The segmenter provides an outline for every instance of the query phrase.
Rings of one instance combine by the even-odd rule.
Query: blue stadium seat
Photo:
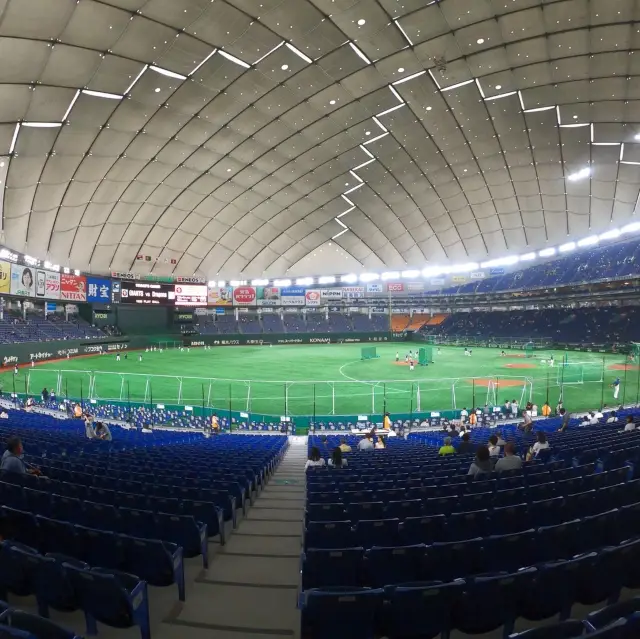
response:
[[[66,570],[65,564],[73,566],[79,569],[89,569],[88,565],[83,562],[67,556],[58,554],[52,554],[44,556],[40,555],[34,556],[33,560],[38,564],[35,573],[35,590],[39,613],[45,617],[49,617],[49,608],[63,612],[71,612],[79,609],[81,604],[72,585]]]
[[[453,513],[448,517],[447,522],[446,536],[448,540],[455,541],[484,536],[486,532],[487,526],[488,510],[479,510],[481,511],[463,512],[459,512]]]
[[[306,512],[306,521],[340,521],[345,519],[346,513],[344,505],[340,502],[336,503],[311,503],[307,505]]]
[[[207,526],[207,534],[209,538],[220,535],[220,542],[223,546],[226,542],[226,537],[224,521],[224,510],[212,502],[197,500],[182,500],[183,514],[193,516],[196,521],[200,521]]]
[[[531,525],[535,527],[556,525],[562,522],[564,518],[564,497],[556,497],[537,501],[531,501],[529,504],[529,516]]]
[[[117,628],[129,628],[137,625],[140,629],[141,639],[151,639],[147,590],[147,584],[133,576],[122,573],[112,573],[99,569],[85,570],[70,566],[65,566],[85,615],[87,634],[96,635],[97,631],[96,621]]]
[[[617,523],[618,519],[618,509],[613,509],[599,514],[583,517],[581,525],[581,536],[579,542],[583,553],[607,545],[614,545],[622,541]]]
[[[436,515],[417,517],[410,517],[401,522],[399,528],[399,532],[400,542],[405,545],[413,545],[422,543],[429,544],[435,541],[445,541],[445,535],[446,516],[442,514]]]
[[[386,502],[386,512],[385,516],[389,518],[397,518],[402,521],[410,517],[418,517],[422,515],[422,501],[418,499],[407,499],[409,500],[390,501]]]
[[[7,600],[7,592],[20,596],[26,596],[34,594],[33,564],[26,560],[31,556],[37,555],[37,551],[34,549],[15,542],[4,541],[0,543],[0,598]]]
[[[535,546],[537,539],[535,531],[532,529],[524,531],[500,535],[495,535],[484,538],[483,547],[491,567],[495,571],[516,572],[519,568],[530,566],[536,563],[536,555]]]
[[[454,625],[456,629],[468,634],[483,634],[504,626],[504,633],[511,633],[518,611],[518,607],[521,600],[529,596],[529,590],[535,578],[536,568],[529,568],[515,573],[478,576],[467,580],[464,593],[454,612]]]
[[[623,538],[628,539],[640,535],[640,501],[623,506],[619,510],[618,523],[620,534]]]
[[[356,522],[354,529],[354,534],[357,545],[369,548],[376,546],[393,546],[397,544],[399,540],[398,528],[399,524],[399,519],[379,519],[375,520],[360,520]]]
[[[366,589],[333,588],[306,591],[302,609],[302,620],[303,634],[310,639],[325,639],[329,636],[333,639],[373,639],[376,626],[376,618],[382,607],[384,591],[380,589]]]
[[[41,542],[40,549],[43,552],[61,553],[72,556],[82,551],[81,542],[77,537],[73,524],[67,522],[50,519],[42,516],[37,516],[37,520],[40,531]]]
[[[598,630],[606,627],[621,618],[626,618],[640,612],[640,597],[635,597],[624,601],[614,603],[594,612],[588,614],[585,620],[585,625],[592,631]]]
[[[458,581],[449,583],[433,582],[406,584],[390,587],[386,589],[389,604],[384,617],[384,624],[387,635],[393,639],[407,637],[418,637],[422,639],[432,639],[440,634],[446,636],[451,625],[452,612],[462,597],[464,582]]]
[[[584,636],[585,628],[584,624],[580,621],[574,620],[568,620],[552,625],[547,625],[513,634],[509,635],[508,639],[572,639]]]
[[[304,538],[305,548],[335,548],[347,548],[356,546],[354,533],[350,521],[335,521],[331,522],[309,522],[307,525]]]
[[[486,564],[482,537],[461,541],[434,543],[427,549],[426,556],[425,579],[430,580],[452,581],[455,579],[481,573],[486,572]]]
[[[580,551],[580,520],[576,519],[558,525],[541,527],[538,529],[537,558],[538,561],[552,561],[558,558],[569,559],[575,555]]]
[[[31,513],[7,507],[2,507],[2,511],[7,519],[9,525],[14,532],[15,530],[16,539],[18,542],[37,549],[40,544],[40,530],[35,516]]]
[[[531,525],[529,513],[529,506],[525,503],[511,505],[494,508],[490,513],[488,517],[487,532],[496,535],[507,534],[529,529]]]
[[[2,624],[0,624],[0,639],[37,639],[33,634],[25,631]]]
[[[0,616],[0,624],[8,626],[14,629],[20,630],[28,633],[36,639],[74,639],[77,637],[76,633],[64,628],[48,619],[19,610],[13,609],[9,609]]]
[[[356,522],[360,520],[379,520],[385,518],[385,507],[382,501],[375,501],[373,502],[351,502],[347,507],[347,516],[351,521]]]
[[[190,558],[202,555],[203,568],[208,568],[208,538],[206,525],[196,521],[191,515],[176,515],[159,513],[156,515],[157,527],[157,534],[163,541],[167,541],[181,546],[185,557]]]
[[[120,518],[119,524],[119,530],[124,533],[139,538],[148,538],[152,539],[158,537],[158,527],[154,513],[147,510],[140,510],[120,507],[118,510]]]
[[[382,547],[373,547],[365,552],[365,565],[368,578],[367,585],[378,587],[408,582],[420,581],[423,576],[423,564],[425,553],[425,545],[421,544],[410,546]]]
[[[117,531],[121,530],[121,522],[118,510],[115,506],[88,501],[82,502],[82,509],[81,522],[77,518],[74,520],[90,528],[105,530],[113,530]]]
[[[363,563],[365,550],[361,547],[327,550],[319,549],[308,549],[302,558],[302,590],[339,586],[344,587],[359,587],[363,581],[364,572]]]
[[[92,529],[80,526],[74,526],[78,539],[81,540],[83,551],[82,559],[92,566],[100,566],[112,569],[118,570],[122,568],[124,564],[124,549],[122,540],[118,534],[108,531]]]

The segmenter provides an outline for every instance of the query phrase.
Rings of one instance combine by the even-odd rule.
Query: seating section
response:
[[[0,474],[0,512],[3,516],[5,540],[0,543],[0,598],[6,600],[8,595],[35,596],[40,616],[48,617],[50,608],[61,611],[84,610],[87,634],[95,634],[97,621],[120,628],[138,625],[143,639],[150,637],[147,585],[162,587],[176,585],[179,600],[185,600],[184,560],[197,557],[208,568],[208,542],[214,536],[224,545],[230,529],[236,526],[238,509],[244,512],[276,467],[288,444],[285,437],[231,436],[205,438],[201,434],[163,431],[146,434],[114,428],[112,443],[86,440],[81,420],[63,421],[48,416],[12,411],[0,427],[0,440],[19,432],[25,449],[24,461],[41,469],[43,476]],[[75,636],[48,633],[45,638]]]
[[[523,470],[486,474],[475,481],[467,473],[474,454],[437,457],[438,441],[429,442],[423,434],[413,436],[407,441],[392,437],[385,451],[346,452],[347,467],[340,470],[324,467],[310,468],[307,473],[307,497],[301,579],[302,637],[433,637],[456,630],[473,635],[502,629],[506,636],[518,625],[557,619],[566,624],[534,637],[579,636],[634,615],[633,606],[588,621],[567,623],[575,603],[587,606],[617,602],[622,589],[640,586],[640,481],[635,470],[640,459],[640,434],[620,433],[618,424],[576,429],[550,435],[549,455],[525,464]],[[338,439],[315,436],[308,442],[327,457]],[[514,429],[504,428],[503,435],[524,451],[532,441]],[[637,633],[640,623],[631,618],[619,625],[626,632]],[[485,443],[490,430],[479,428],[474,440]],[[616,637],[638,635],[611,634]]]
[[[45,316],[41,313],[33,311],[28,312],[25,319],[19,314],[6,310],[4,316],[0,321],[0,343],[31,342],[40,342],[56,340],[77,339],[87,339],[105,337],[108,333],[90,324],[78,316],[73,316],[67,321],[60,314],[52,314]]]

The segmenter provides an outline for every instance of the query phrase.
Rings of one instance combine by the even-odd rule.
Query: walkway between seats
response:
[[[307,457],[306,437],[294,437],[280,465],[235,531],[229,537],[225,547],[214,546],[209,569],[201,571],[194,583],[188,584],[186,602],[167,616],[162,624],[154,630],[153,639],[163,639],[178,636],[182,639],[238,639],[245,636],[254,639],[268,639],[299,636],[299,613],[297,609],[297,599],[305,493],[304,465]]]

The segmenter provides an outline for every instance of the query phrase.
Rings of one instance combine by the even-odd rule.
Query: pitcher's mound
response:
[[[623,370],[632,371],[636,371],[640,370],[640,366],[632,363],[626,364],[612,364],[607,366],[608,370],[625,371]]]
[[[508,363],[510,364],[505,364],[505,367],[513,369],[532,369],[537,367],[533,364],[525,363]]]
[[[523,384],[523,380],[519,380],[499,379],[496,383],[496,379],[482,378],[475,378],[475,386],[485,387],[489,387],[490,383],[496,384],[500,388],[522,386]],[[466,383],[473,384],[473,380],[468,379]]]

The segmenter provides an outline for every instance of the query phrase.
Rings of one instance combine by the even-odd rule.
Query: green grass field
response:
[[[462,348],[442,346],[440,354],[434,346],[434,364],[411,371],[404,361],[405,353],[417,346],[412,343],[376,345],[379,358],[365,361],[360,360],[361,345],[321,345],[197,348],[182,352],[176,349],[141,354],[144,361],[138,362],[138,352],[129,352],[127,360],[116,361],[115,354],[59,361],[21,369],[15,380],[17,392],[37,394],[45,387],[55,390],[59,396],[103,400],[202,406],[223,410],[247,411],[256,419],[263,415],[313,415],[322,415],[379,415],[385,406],[393,414],[468,408],[514,398],[521,402],[531,399],[540,405],[548,398],[554,406],[563,387],[565,404],[571,411],[615,404],[610,383],[619,375],[623,382],[618,402],[636,402],[639,388],[638,365],[629,365],[625,372],[623,355],[568,352],[569,366],[561,367],[563,352],[554,352],[556,364],[553,369],[544,363],[551,351],[537,351],[534,358],[526,359],[520,351],[507,351],[507,357],[501,357],[499,349],[475,348],[471,357],[464,356]],[[13,391],[13,372],[5,372],[0,377],[5,392]],[[395,361],[396,351],[400,353],[401,363]]]

